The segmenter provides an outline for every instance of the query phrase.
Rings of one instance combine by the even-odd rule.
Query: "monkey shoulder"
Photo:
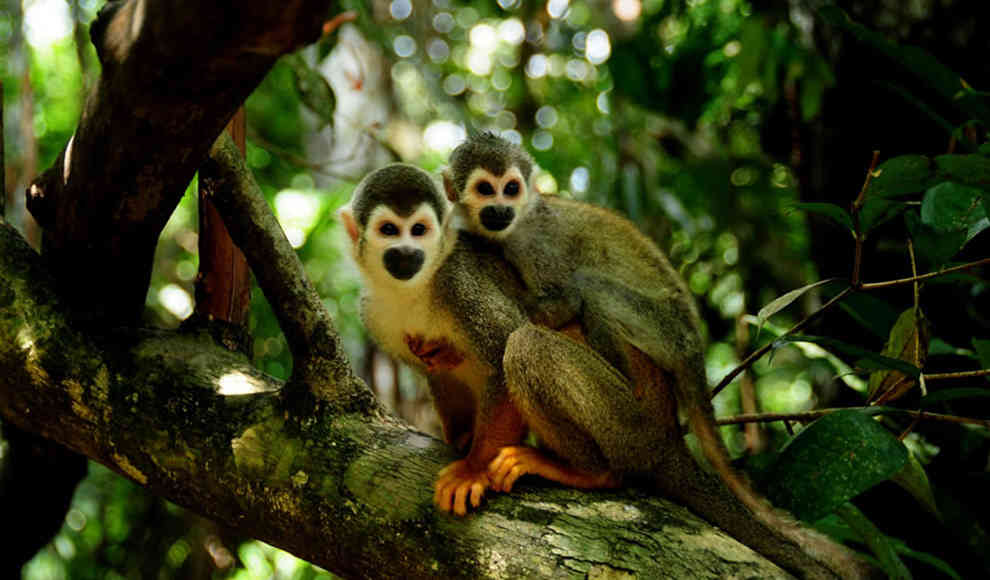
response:
[[[480,351],[479,356],[486,360],[500,360],[509,334],[525,322],[521,301],[523,290],[519,276],[505,259],[501,247],[479,236],[465,232],[459,232],[457,244],[437,273],[436,293],[434,297],[439,306],[452,312],[457,326],[464,334],[467,341]]]

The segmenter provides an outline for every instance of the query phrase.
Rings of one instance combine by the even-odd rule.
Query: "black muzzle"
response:
[[[480,213],[480,219],[483,226],[491,231],[501,231],[506,229],[512,222],[514,218],[514,210],[511,206],[491,205],[482,209]]]
[[[407,280],[413,277],[417,273],[424,263],[424,251],[415,248],[399,246],[388,249],[384,254],[384,264],[388,272],[397,279],[402,280]]]

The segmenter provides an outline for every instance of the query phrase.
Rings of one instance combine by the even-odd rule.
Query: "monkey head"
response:
[[[435,181],[428,173],[414,166],[394,163],[369,173],[356,187],[348,204],[337,212],[351,242],[353,257],[363,275],[375,282],[415,284],[419,280],[430,278],[423,273],[433,271],[441,260],[443,241],[443,222],[448,206]]]
[[[486,132],[471,137],[456,148],[451,154],[448,167],[444,173],[444,183],[448,199],[456,205],[465,222],[464,229],[494,239],[501,239],[508,235],[537,195],[529,184],[534,162],[523,149],[492,133]]]

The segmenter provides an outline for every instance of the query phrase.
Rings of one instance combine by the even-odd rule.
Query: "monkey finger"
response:
[[[502,487],[504,492],[510,492],[518,478],[527,473],[527,472],[522,465],[517,465],[513,467],[504,480]]]
[[[470,491],[470,495],[471,505],[476,508],[480,506],[484,493],[485,489],[484,485],[480,482],[475,482],[471,487]]]
[[[452,496],[447,489],[438,487],[435,492],[434,497],[434,503],[437,508],[442,511],[447,512],[451,511],[451,500]]]
[[[459,516],[464,516],[467,512],[466,502],[468,493],[469,493],[471,488],[467,483],[463,483],[457,487],[454,502],[454,513]]]

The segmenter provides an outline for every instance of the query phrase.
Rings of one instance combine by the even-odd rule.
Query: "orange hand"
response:
[[[536,449],[526,446],[507,446],[502,448],[488,466],[488,473],[492,482],[492,487],[495,491],[510,492],[518,478],[526,474],[534,474],[571,487],[591,489],[619,487],[620,480],[609,472],[594,473],[582,471],[563,465]]]
[[[441,511],[452,512],[460,517],[466,515],[468,500],[473,507],[479,507],[485,491],[490,485],[489,477],[485,471],[477,471],[470,467],[465,459],[461,459],[450,464],[440,471],[434,486],[435,490],[434,503]]]

